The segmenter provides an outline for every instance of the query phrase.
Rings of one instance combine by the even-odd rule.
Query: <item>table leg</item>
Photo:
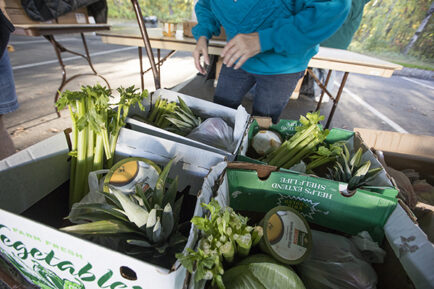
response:
[[[322,102],[324,94],[324,90],[322,88],[320,98],[318,103],[317,106],[316,111],[320,110],[320,109]],[[325,89],[328,85],[328,83],[330,79],[332,72],[332,70],[329,70],[324,84]]]
[[[139,4],[137,0],[131,0],[136,16],[136,17],[141,34],[147,53],[148,58],[151,65],[151,67],[153,74],[154,79],[155,89],[157,89],[161,88],[161,83],[159,75],[159,70],[156,65],[155,62],[153,54],[152,49],[147,32],[143,18],[143,17]]]
[[[142,47],[139,46],[138,49],[138,53],[140,69],[141,83],[142,92],[145,88],[144,87],[144,74],[151,70],[153,68],[151,67],[146,70],[143,70],[143,61],[142,57],[143,55],[142,51]],[[160,56],[158,56],[159,61],[155,64],[159,67],[158,71],[160,71],[160,68],[162,64],[172,56],[175,54],[176,50],[171,50],[166,56],[161,59],[160,60]],[[160,72],[157,74],[160,75]]]
[[[325,129],[329,128],[332,119],[336,108],[340,99],[340,97],[343,91],[343,89],[346,83],[349,73],[350,72],[345,72],[340,85],[339,90],[337,94],[335,99],[333,99],[333,105],[331,110],[326,124]]]
[[[144,91],[144,77],[143,66],[142,53],[142,49],[139,45],[138,49],[138,53],[140,68],[141,87],[142,91]]]
[[[161,51],[158,47],[157,52],[157,59],[158,63],[157,61],[158,71],[158,77],[160,80],[161,82],[161,67],[160,63],[161,59],[160,60],[161,56]]]
[[[333,105],[326,123],[325,128],[325,129],[329,128],[330,125],[335,111],[339,101],[348,77],[349,73],[350,72],[345,72],[343,77],[337,94],[336,97],[332,96],[330,92],[328,91],[326,87],[330,78],[332,70],[329,70],[325,83],[326,84],[322,84],[321,82],[310,68],[308,68],[308,72],[312,77],[321,89],[322,91],[318,104],[315,110],[316,111],[320,110],[322,99],[325,92],[330,98],[333,102]]]
[[[60,93],[63,89],[68,83],[76,78],[83,76],[96,76],[104,80],[108,87],[110,88],[108,81],[102,76],[97,73],[93,66],[87,44],[83,33],[80,33],[81,35],[83,46],[86,54],[79,53],[75,51],[70,50],[66,48],[58,42],[55,39],[53,35],[43,35],[52,45],[54,49],[60,65],[62,72],[62,80],[60,85],[55,95],[54,102],[56,103],[60,95]],[[82,73],[76,74],[68,78],[65,69],[66,67],[63,61],[61,53],[68,52],[75,55],[80,56],[86,60],[93,73]],[[59,118],[60,114],[56,106],[56,112]]]

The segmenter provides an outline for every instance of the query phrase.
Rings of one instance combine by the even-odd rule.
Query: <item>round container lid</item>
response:
[[[266,214],[261,223],[264,229],[264,235],[261,241],[260,246],[263,251],[269,254],[277,260],[283,263],[290,264],[297,264],[301,262],[309,255],[312,245],[312,238],[311,231],[307,222],[296,210],[286,206],[280,206],[272,209]]]
[[[161,170],[155,163],[147,159],[138,157],[130,157],[122,160],[116,163],[110,170],[105,177],[104,182],[104,192],[110,192],[110,188],[114,188],[126,194],[131,194],[135,192],[136,186],[139,183],[142,187],[147,186],[154,188],[155,186]]]

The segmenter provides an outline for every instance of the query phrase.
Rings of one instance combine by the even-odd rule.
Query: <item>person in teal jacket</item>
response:
[[[360,26],[365,6],[370,0],[352,0],[350,11],[345,21],[339,29],[330,37],[320,43],[320,47],[326,47],[346,50],[352,41],[354,35]],[[303,81],[303,85],[300,92],[306,95],[314,94],[315,100],[319,101],[321,89],[309,74],[307,76],[308,80]],[[314,73],[322,83],[324,83],[328,72],[326,69],[313,69]],[[327,87],[328,92],[332,90],[334,86],[334,81],[336,77],[336,72],[332,71]],[[324,94],[322,102],[327,102],[329,99],[328,94]]]
[[[270,116],[276,124],[295,87],[297,82],[303,75],[309,61],[318,51],[318,44],[332,35],[344,22],[350,9],[351,0],[200,0],[194,5],[198,23],[191,31],[197,41],[196,47],[193,53],[195,64],[200,73],[205,74],[205,70],[200,61],[202,55],[205,64],[209,64],[208,49],[208,40],[214,35],[219,35],[221,25],[225,29],[227,37],[227,43],[222,52],[223,63],[214,97],[214,102],[234,108],[238,107],[241,103],[243,96],[256,84],[255,94],[253,104],[253,115]]]

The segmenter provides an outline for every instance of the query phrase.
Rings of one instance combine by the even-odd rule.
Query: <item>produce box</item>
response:
[[[221,154],[228,158],[229,160],[233,160],[241,142],[242,137],[247,125],[249,119],[249,115],[241,105],[237,110],[173,91],[164,89],[159,89],[153,93],[152,97],[146,98],[144,102],[145,111],[140,111],[138,107],[133,107],[130,109],[129,116],[126,120],[127,124],[131,129],[170,140]],[[199,116],[202,120],[213,117],[218,117],[223,119],[229,126],[233,128],[233,143],[231,148],[222,149],[209,144],[191,139],[155,126],[143,121],[147,118],[151,108],[160,96],[171,101],[178,102],[178,95],[182,98],[195,115]]]
[[[301,125],[299,121],[291,120],[282,120],[277,124],[272,124],[269,118],[258,118],[254,117],[250,122],[241,142],[240,148],[236,158],[237,161],[242,161],[260,164],[266,164],[254,157],[254,152],[250,149],[252,137],[261,129],[266,129],[278,132],[286,140],[296,133],[296,128]],[[363,153],[361,160],[362,163],[369,160],[372,163],[370,169],[375,168],[382,168],[381,164],[368,147],[364,143],[360,136],[351,131],[338,128],[332,128],[326,138],[325,143],[345,142],[350,151],[355,151],[361,148]],[[399,193],[395,188],[393,182],[384,170],[383,170],[362,187],[364,191],[380,192],[385,192],[393,198]],[[314,178],[319,181],[330,182],[337,188],[337,192],[341,192],[347,195],[353,193],[347,189],[348,185],[347,183],[333,181],[322,178]],[[291,172],[298,174],[297,164],[290,171]],[[334,194],[333,191],[328,192],[329,186],[325,192]],[[304,171],[302,165],[299,171]],[[280,169],[283,171],[286,169]]]
[[[152,264],[129,256],[55,229],[65,225],[63,219],[68,213],[67,181],[69,177],[68,145],[64,134],[58,134],[11,156],[0,162],[0,237],[0,251],[3,256],[32,283],[44,288],[147,288],[151,283],[154,288],[181,288],[186,276],[184,269],[175,265],[170,269]],[[143,156],[163,166],[176,155],[180,155],[168,178],[173,178],[173,173],[179,174],[180,181],[198,189],[212,164],[224,159],[221,155],[191,147],[153,136],[147,136],[124,128],[120,135],[118,149],[115,154],[116,161],[128,156]],[[195,234],[190,232],[186,247],[194,246]],[[131,142],[129,146],[126,142]]]
[[[208,173],[210,168],[216,164],[224,160],[224,156],[220,154],[213,152],[195,148],[182,143],[179,143],[155,136],[144,134],[140,132],[124,128],[121,131],[116,147],[116,152],[115,161],[130,156],[147,158],[158,164],[162,164],[166,163],[171,159],[177,157],[178,161],[172,166],[171,174],[180,176],[178,181],[178,185],[181,190],[188,185],[192,186],[189,191],[195,194],[201,189],[203,179]],[[182,177],[184,175],[189,177]]]
[[[183,33],[185,37],[189,37],[193,38],[193,35],[191,31],[192,28],[197,25],[197,22],[195,21],[187,21],[183,22]],[[226,41],[226,35],[225,31],[223,27],[221,27],[221,31],[220,35],[211,37],[213,40],[217,40]]]
[[[382,151],[387,166],[395,170],[399,171],[394,178],[400,177],[399,172],[406,170],[414,170],[419,176],[420,183],[426,186],[434,186],[434,148],[434,136],[409,134],[360,128],[355,128],[354,131],[359,134],[366,144],[372,149],[376,151]],[[434,240],[434,210],[432,205],[423,204],[419,202],[413,210],[413,212],[417,218],[417,222],[419,226],[427,235],[428,239],[431,243],[423,243],[420,238],[416,238],[409,243],[405,242],[411,234],[409,229],[413,224],[406,222],[402,222],[408,226],[401,228],[394,237],[397,244],[389,249],[397,252],[403,248],[408,248],[410,244],[414,248],[431,247]],[[393,260],[384,264],[382,272],[387,273],[388,282],[394,284],[396,288],[406,282],[404,278],[393,270],[394,265]],[[412,267],[418,262],[421,252],[418,250],[407,254],[402,254],[401,261],[405,268]],[[433,278],[425,283],[421,283],[420,288],[432,288],[427,285],[421,286],[424,284],[434,284]],[[427,267],[420,266],[419,271],[433,265],[426,265]],[[406,236],[399,236],[403,232],[408,232]],[[431,252],[431,264],[434,258]],[[416,184],[414,180],[411,180],[412,185]],[[431,194],[431,201],[434,196]],[[397,183],[400,180],[396,179]],[[419,193],[415,191],[416,195]],[[422,278],[421,282],[424,282]],[[393,272],[393,274],[388,273]]]
[[[47,23],[70,24],[85,24],[89,23],[88,20],[87,7],[82,7],[70,12],[55,19],[44,22],[35,21],[29,18],[22,6],[20,0],[0,0],[0,7],[3,11],[6,16],[14,24],[34,24]]]
[[[358,189],[351,195],[345,195],[347,184],[308,175],[294,173],[284,170],[278,170],[274,167],[241,162],[231,164],[226,173],[228,181],[229,199],[232,208],[241,211],[248,211],[258,213],[265,213],[274,207],[281,205],[292,207],[298,211],[310,222],[332,229],[349,234],[354,235],[362,231],[368,231],[374,240],[381,241],[384,235],[383,226],[396,206],[397,201],[396,197],[397,192],[394,188],[380,187],[371,190]],[[366,211],[371,212],[366,215]]]
[[[374,149],[383,151],[386,163],[390,166],[398,170],[409,169],[409,168],[414,169],[421,173],[429,182],[434,184],[434,171],[431,169],[434,165],[434,137],[425,135],[406,134],[395,132],[374,130],[361,128],[355,128],[354,131],[360,134],[361,137],[367,146]]]
[[[278,132],[284,139],[287,139],[296,133],[296,127],[301,126],[300,122],[296,120],[288,120],[282,119],[276,124],[272,124],[271,118],[265,117],[258,117],[256,116],[251,118],[242,139],[239,149],[237,153],[237,160],[249,161],[262,163],[251,158],[246,156],[250,146],[253,136],[261,129],[267,129]]]
[[[391,210],[393,211],[385,221],[384,228],[386,238],[382,247],[392,246],[394,254],[386,255],[386,259],[391,258],[399,261],[395,262],[390,271],[381,270],[384,264],[379,264],[375,267],[378,277],[378,283],[383,285],[376,288],[414,288],[413,283],[416,288],[433,288],[434,281],[432,271],[434,248],[420,228],[415,225],[399,204]],[[224,162],[218,164],[212,168],[208,176],[205,178],[201,192],[198,198],[198,203],[208,203],[214,196],[221,206],[232,206],[232,197],[230,191],[230,180],[227,173],[227,169],[228,163]],[[397,287],[393,283],[389,283],[390,279],[388,275],[393,274],[400,271],[401,266],[400,262],[404,265],[405,271],[402,271],[404,275],[401,279],[405,279],[409,277],[413,284],[406,282],[402,283]],[[204,288],[203,283],[196,286],[191,281],[190,288]],[[366,214],[372,214],[373,210],[364,212]],[[412,249],[410,249],[411,245],[417,245]],[[392,275],[393,279],[399,276]]]

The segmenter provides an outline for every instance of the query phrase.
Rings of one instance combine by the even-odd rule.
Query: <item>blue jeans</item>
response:
[[[273,123],[277,123],[282,112],[287,104],[292,93],[299,79],[304,75],[304,71],[288,74],[264,75],[248,73],[242,69],[234,70],[223,65],[219,77],[214,97],[214,102],[226,106],[236,109],[240,105],[245,94],[256,84],[253,105],[252,115],[259,116],[268,116],[272,118]]]
[[[6,49],[1,57],[0,55],[0,115],[2,115],[13,111],[18,108],[18,103],[15,88],[15,86],[12,69],[10,62],[9,57],[7,50]]]

